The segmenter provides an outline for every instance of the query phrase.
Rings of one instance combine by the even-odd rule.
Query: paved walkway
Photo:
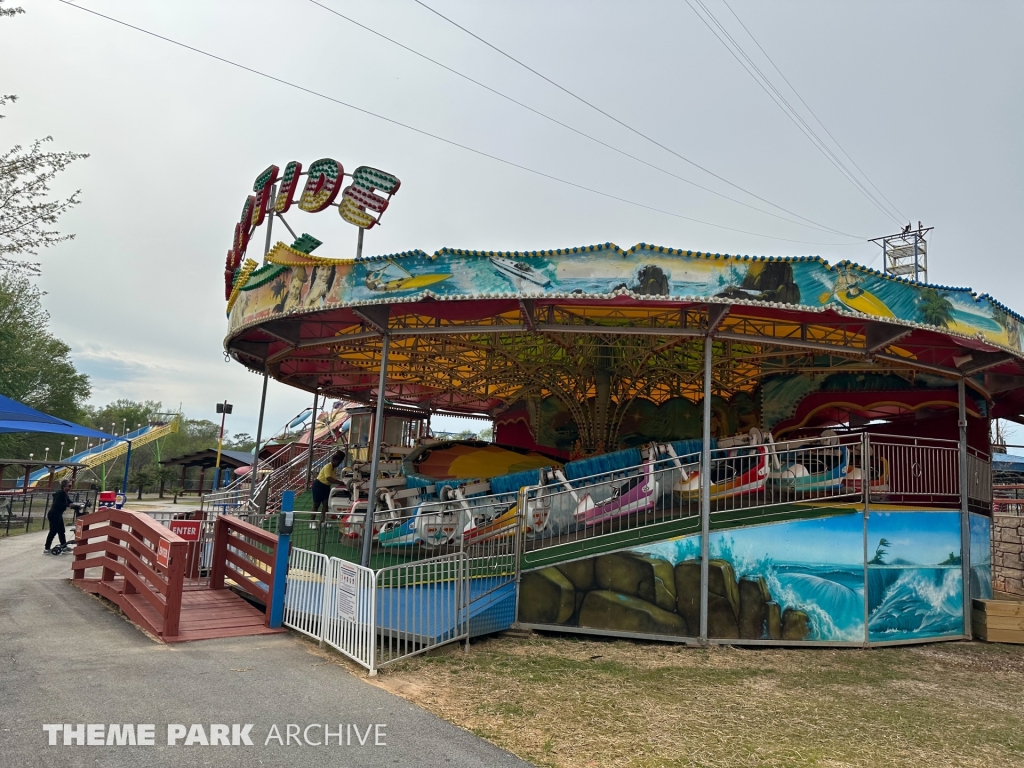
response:
[[[57,557],[41,555],[45,533],[0,539],[0,765],[61,767],[68,766],[233,766],[424,766],[526,768],[528,764],[347,672],[345,668],[310,652],[307,645],[290,634],[165,645],[157,644],[98,600],[69,585],[71,555]],[[63,734],[56,733],[57,746],[49,746],[44,723],[97,724],[155,724],[155,746],[63,746]],[[254,746],[201,746],[167,745],[168,724],[201,725],[208,740],[212,724],[253,724],[248,734]],[[352,745],[309,746],[266,741],[275,723],[285,741],[289,725],[326,724],[336,733],[339,722]],[[365,736],[369,724],[382,724],[384,746],[373,746],[375,735]],[[311,741],[322,741],[323,729],[315,725],[305,733]],[[357,726],[366,743],[362,747],[348,724]]]

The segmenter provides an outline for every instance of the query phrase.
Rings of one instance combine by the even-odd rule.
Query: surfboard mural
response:
[[[820,309],[826,307],[845,313],[922,323],[980,339],[1020,352],[1020,317],[987,295],[978,295],[968,289],[926,285],[890,276],[847,261],[833,266],[816,255],[790,258],[713,254],[675,249],[641,243],[626,250],[611,243],[547,251],[501,252],[443,248],[431,255],[419,250],[354,260],[317,257],[280,242],[270,252],[267,266],[235,276],[242,281],[229,312],[231,331],[272,316],[395,298],[407,300],[429,297],[577,296],[606,297],[619,291],[641,296],[693,299],[745,300]]]

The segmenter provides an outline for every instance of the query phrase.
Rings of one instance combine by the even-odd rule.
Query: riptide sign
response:
[[[227,294],[230,295],[230,277],[242,264],[250,239],[256,228],[263,224],[268,213],[285,214],[294,204],[302,211],[316,213],[335,206],[343,220],[363,230],[371,229],[377,224],[388,207],[392,196],[399,190],[401,183],[397,177],[387,172],[367,166],[358,166],[352,174],[346,174],[342,163],[331,158],[322,158],[313,162],[305,172],[302,163],[295,161],[287,163],[282,174],[278,166],[271,165],[257,176],[252,189],[254,194],[247,196],[243,204],[239,221],[235,224],[231,247],[226,259]],[[305,175],[305,180],[301,193],[295,198],[300,180]],[[271,200],[272,189],[280,182],[276,196]],[[351,183],[343,188],[345,177],[351,178]]]

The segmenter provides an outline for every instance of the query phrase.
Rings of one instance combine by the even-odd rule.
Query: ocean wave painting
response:
[[[869,582],[873,582],[886,575],[889,582],[879,593],[881,597],[879,603],[870,607],[869,626],[869,640],[874,641],[922,639],[963,634],[963,610],[962,575],[959,566],[943,568],[927,568],[869,569]]]
[[[960,516],[958,512],[899,511],[869,514],[868,523],[868,623],[869,641],[888,641],[926,639],[963,634],[963,587],[960,532]]]
[[[970,549],[971,575],[970,592],[972,599],[992,599],[991,548],[991,519],[980,514],[970,513]]]
[[[712,532],[709,541],[710,559],[730,564],[737,580],[762,579],[771,599],[779,604],[781,613],[800,612],[809,628],[805,640],[844,642],[881,642],[930,639],[963,634],[963,589],[958,512],[894,511],[871,513],[867,522],[868,560],[864,558],[864,516],[860,511],[812,520],[790,521]],[[689,536],[639,548],[636,552],[668,560],[672,565],[700,559],[700,536]],[[972,562],[972,576],[980,586],[990,570],[989,558],[980,553],[988,548],[987,518],[972,521],[972,539],[979,553],[977,562]]]
[[[818,519],[775,523],[712,533],[709,540],[710,559],[729,562],[737,579],[763,579],[768,591],[784,616],[789,612],[805,615],[810,632],[804,639],[817,641],[862,642],[864,638],[864,614],[863,514],[857,512]],[[695,535],[643,547],[635,551],[665,559],[674,564],[700,558],[700,538]],[[828,541],[827,553],[832,560],[824,561],[822,541]]]

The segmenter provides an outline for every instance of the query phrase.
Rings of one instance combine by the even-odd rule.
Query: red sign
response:
[[[81,519],[77,519],[75,525],[75,537],[76,541],[82,540],[84,531],[84,523]]]
[[[183,539],[187,541],[194,542],[199,541],[201,528],[201,521],[183,520],[171,520],[169,524],[169,529]]]
[[[169,563],[170,550],[169,543],[167,540],[161,539],[158,544],[157,555],[157,563],[159,567],[169,568]]]

